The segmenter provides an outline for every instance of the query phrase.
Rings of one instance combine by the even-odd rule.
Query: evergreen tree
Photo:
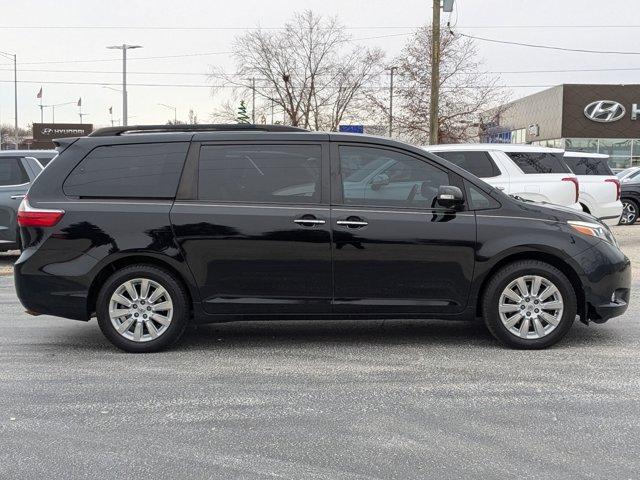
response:
[[[238,109],[237,118],[238,123],[243,124],[248,124],[250,123],[250,119],[248,115],[247,114],[247,109],[244,100],[240,100],[240,105]]]

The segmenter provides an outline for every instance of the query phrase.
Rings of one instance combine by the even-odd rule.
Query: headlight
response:
[[[617,242],[613,234],[606,226],[601,224],[581,221],[567,221],[568,225],[572,227],[575,230],[582,234],[599,238],[613,245],[618,246]]]

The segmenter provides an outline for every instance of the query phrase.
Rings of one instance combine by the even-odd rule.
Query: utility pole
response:
[[[128,126],[128,109],[127,107],[128,103],[126,83],[127,54],[127,49],[132,49],[143,48],[138,45],[131,45],[123,44],[121,45],[109,46],[105,48],[111,49],[115,49],[122,50],[123,56],[123,64],[122,71],[123,77],[122,84],[123,106],[123,116],[122,114],[123,122],[123,126]]]
[[[256,95],[256,80],[254,76],[252,79],[252,120],[255,125],[255,115]]]
[[[394,85],[393,80],[394,82],[394,73],[397,69],[396,65],[389,68],[390,72],[390,81],[389,104],[389,138],[392,138],[393,128],[393,105]]]
[[[430,103],[430,145],[438,144],[438,110],[439,90],[440,74],[439,76],[440,53],[440,0],[433,0],[433,6],[432,34],[431,69],[431,80]]]

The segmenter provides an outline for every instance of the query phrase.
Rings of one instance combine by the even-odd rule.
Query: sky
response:
[[[21,127],[41,119],[36,95],[42,85],[44,105],[70,103],[55,108],[56,122],[79,122],[77,102],[81,97],[85,123],[93,123],[96,127],[110,125],[109,107],[113,106],[113,119],[117,124],[121,117],[121,51],[106,49],[110,45],[126,43],[144,47],[129,51],[128,71],[129,124],[164,123],[175,114],[160,103],[176,107],[178,120],[186,120],[189,109],[193,109],[201,123],[210,120],[210,115],[226,97],[224,89],[213,95],[207,73],[216,66],[232,73],[234,64],[229,52],[235,37],[248,28],[280,28],[293,12],[309,9],[320,14],[338,16],[358,45],[382,47],[389,61],[400,52],[412,30],[431,21],[431,1],[425,0],[271,0],[207,1],[185,0],[124,1],[120,0],[21,0],[17,2],[4,1],[0,10],[0,51],[18,54],[18,116]],[[443,15],[443,21],[450,20],[458,32],[499,40],[596,50],[640,51],[640,0],[455,0],[455,13]],[[640,83],[640,55],[596,54],[556,51],[478,41],[477,48],[487,71],[497,72],[514,99],[560,83]],[[13,65],[0,56],[0,124],[13,124]],[[597,69],[601,71],[537,73],[530,70],[572,70]],[[52,108],[44,108],[44,121],[52,121]]]

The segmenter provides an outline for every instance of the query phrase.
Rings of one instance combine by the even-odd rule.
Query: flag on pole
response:
[[[110,114],[114,113],[112,111],[112,107],[113,106],[109,107],[109,114]]]
[[[43,92],[42,87],[41,87],[37,94],[36,98],[41,99],[42,99],[42,96]]]
[[[77,106],[80,107],[82,106],[82,101],[81,97],[80,97],[77,103]]]

